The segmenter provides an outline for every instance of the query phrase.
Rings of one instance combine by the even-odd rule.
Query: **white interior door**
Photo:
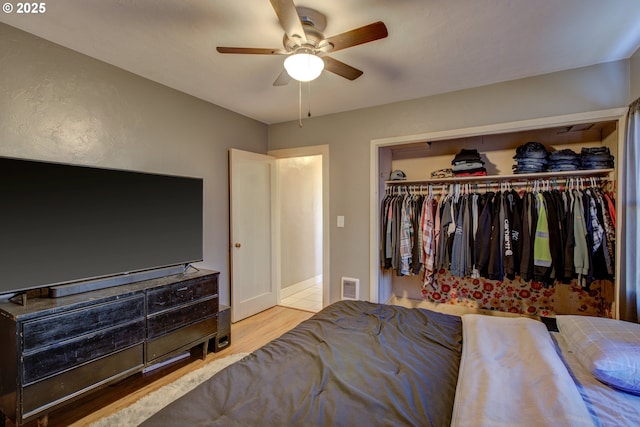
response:
[[[230,207],[231,307],[232,322],[238,321],[276,305],[278,296],[275,278],[273,236],[275,206],[273,192],[275,176],[275,157],[232,149],[230,153]]]

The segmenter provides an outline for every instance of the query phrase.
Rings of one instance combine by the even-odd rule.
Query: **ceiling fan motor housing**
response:
[[[310,53],[326,52],[331,50],[332,45],[326,41],[323,31],[326,27],[326,16],[313,9],[302,7],[296,7],[306,38],[306,43],[303,43],[300,39],[288,37],[286,33],[283,38],[283,45],[288,52],[295,52],[303,48]]]

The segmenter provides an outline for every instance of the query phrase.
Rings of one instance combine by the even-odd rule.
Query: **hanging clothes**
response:
[[[522,201],[521,221],[522,225],[520,263],[519,270],[521,278],[525,281],[529,281],[533,278],[534,272],[534,248],[535,236],[538,218],[538,208],[536,195],[532,192],[525,192]]]
[[[423,283],[429,286],[433,286],[433,278],[435,271],[435,259],[437,236],[439,232],[436,228],[436,220],[438,203],[431,193],[423,201],[421,220],[421,262],[424,268],[424,272]]]
[[[488,192],[485,194],[479,196],[481,203],[481,212],[478,221],[478,226],[475,238],[475,269],[478,273],[478,276],[487,277],[488,273],[488,268],[491,249],[492,222],[493,214],[492,215],[494,192]]]
[[[585,187],[583,181],[576,188],[572,183],[563,189],[546,182],[544,190],[538,183],[519,192],[502,183],[499,191],[474,192],[457,184],[442,188],[440,194],[434,194],[431,186],[420,189],[409,186],[394,186],[383,199],[380,212],[380,264],[382,268],[395,270],[396,274],[402,276],[422,274],[424,287],[433,287],[438,269],[450,270],[452,276],[499,280],[520,278],[525,281],[534,280],[550,287],[556,281],[567,283],[575,279],[585,288],[594,280],[612,279],[615,271],[615,205],[611,196],[596,185],[595,181]]]
[[[575,241],[574,252],[574,271],[578,276],[578,280],[581,285],[583,284],[583,279],[587,277],[590,267],[590,261],[587,238],[587,229],[585,216],[583,207],[582,192],[575,189],[572,193],[574,198],[573,210],[574,224],[574,237]]]
[[[486,277],[493,280],[503,280],[504,276],[502,249],[504,246],[504,239],[503,226],[505,218],[505,215],[503,203],[503,193],[500,191],[494,195],[492,210],[492,232],[490,238],[490,249],[488,266],[487,271],[488,273]]]
[[[388,192],[381,205],[380,244],[380,264],[383,269],[394,269],[398,275],[419,274],[422,268],[421,256],[422,236],[421,231],[423,196],[398,187],[396,192]]]

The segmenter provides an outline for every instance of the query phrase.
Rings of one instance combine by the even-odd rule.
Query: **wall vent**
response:
[[[354,278],[342,277],[341,282],[341,300],[359,300],[359,283],[360,283],[359,279]]]

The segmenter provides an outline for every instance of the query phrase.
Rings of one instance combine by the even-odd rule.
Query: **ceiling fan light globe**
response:
[[[320,75],[324,68],[324,61],[316,55],[307,53],[296,53],[287,57],[284,62],[284,66],[289,76],[296,80],[305,82],[314,80]]]

